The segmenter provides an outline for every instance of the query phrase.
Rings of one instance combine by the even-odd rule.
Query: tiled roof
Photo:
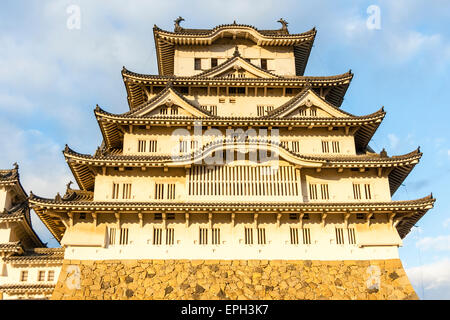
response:
[[[0,244],[0,252],[5,252],[14,253],[21,252],[23,249],[20,241],[15,242],[1,243]]]
[[[274,85],[278,87],[303,87],[309,84],[314,89],[329,87],[332,88],[326,97],[326,100],[338,107],[342,104],[343,98],[353,77],[351,71],[339,75],[329,76],[302,76],[284,77],[278,76],[274,77],[254,78],[240,78],[214,77],[209,77],[205,75],[183,76],[148,75],[136,73],[123,68],[122,73],[125,86],[127,90],[129,104],[132,109],[145,102],[146,99],[142,85],[147,83],[159,86],[165,86],[169,81],[175,86],[205,86],[209,85],[216,86],[226,86],[232,83],[236,86],[259,87]]]
[[[35,249],[25,250],[23,254],[19,255],[15,255],[4,258],[4,261],[8,263],[22,264],[40,264],[45,263],[62,264],[64,257],[64,248],[33,248]]]
[[[259,202],[241,202],[235,203],[217,201],[187,203],[179,202],[116,202],[94,201],[74,202],[61,200],[47,199],[33,195],[30,200],[38,215],[44,215],[46,210],[59,209],[69,210],[74,207],[80,210],[91,210],[109,212],[113,212],[119,210],[122,212],[129,211],[135,212],[137,210],[157,211],[163,209],[168,211],[183,212],[187,210],[202,211],[207,211],[213,208],[217,212],[234,210],[238,212],[252,212],[257,209],[260,212],[290,212],[297,211],[337,213],[350,212],[384,212],[390,210],[397,213],[398,217],[403,220],[397,227],[402,238],[410,231],[412,225],[416,223],[427,211],[433,207],[435,200],[431,195],[420,199],[403,201],[367,202],[294,202],[275,203]]]
[[[159,74],[164,75],[174,75],[174,65],[175,45],[211,45],[214,41],[231,32],[238,36],[244,33],[251,39],[262,46],[288,46],[293,47],[296,71],[296,75],[303,75],[316,34],[315,28],[303,33],[297,34],[289,34],[287,27],[276,30],[259,30],[253,26],[234,23],[220,25],[212,29],[187,29],[177,26],[175,32],[166,31],[159,28],[155,25],[153,31],[158,61]]]
[[[18,167],[16,167],[12,169],[0,170],[0,184],[5,183],[18,181],[19,178]]]
[[[12,293],[17,293],[21,294],[28,293],[49,293],[53,291],[55,287],[55,284],[3,284],[5,285],[0,285],[0,290],[1,292]]]

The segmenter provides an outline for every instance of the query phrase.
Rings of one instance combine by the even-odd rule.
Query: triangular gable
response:
[[[326,117],[335,118],[344,118],[354,116],[349,113],[343,111],[335,107],[319,96],[311,89],[308,89],[301,92],[293,98],[281,106],[275,109],[265,117],[290,118],[313,117],[328,118]]]
[[[238,56],[230,59],[219,65],[198,75],[199,76],[213,78],[217,77],[244,78],[278,78],[278,76],[267,71],[257,66]]]
[[[191,103],[175,90],[171,87],[168,87],[141,107],[133,110],[127,113],[127,116],[142,117],[157,116],[161,115],[168,116],[174,115],[192,117],[199,117],[212,116],[207,110],[203,110]],[[168,111],[164,113],[160,113],[160,109],[164,108]],[[172,110],[178,109],[176,113],[172,113]]]

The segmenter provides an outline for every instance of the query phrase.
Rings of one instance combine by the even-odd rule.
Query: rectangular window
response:
[[[258,116],[262,116],[266,115],[270,112],[274,110],[274,106],[268,105],[258,105],[257,108],[257,114]]]
[[[316,200],[318,199],[317,186],[316,184],[309,184],[309,195],[310,193],[309,198],[311,200]]]
[[[317,109],[315,108],[311,108],[309,109],[310,113],[311,118],[312,117],[316,117],[317,115]]]
[[[257,236],[258,244],[261,245],[265,245],[266,243],[266,235],[265,228],[257,228]]]
[[[171,115],[178,115],[178,107],[176,106],[172,106],[171,109]]]
[[[348,228],[348,243],[351,244],[356,244],[355,229],[353,228]]]
[[[245,244],[248,245],[252,245],[253,243],[253,230],[254,229],[245,227]]]
[[[115,183],[113,183],[112,194],[112,199],[118,199],[119,197],[119,184]]]
[[[160,110],[160,114],[163,115],[167,115],[168,113],[168,108],[166,107],[161,107]]]
[[[153,245],[161,245],[162,243],[162,228],[154,228],[153,231]]]
[[[329,153],[329,142],[327,141],[322,141],[322,152],[325,153]]]
[[[180,153],[184,153],[188,152],[188,141],[180,141],[179,144],[179,151]]]
[[[118,229],[114,228],[110,228],[109,231],[109,245],[114,245],[118,243],[120,245],[127,245],[128,243],[128,237],[129,229],[127,228],[120,228]],[[117,233],[119,237],[117,242]]]
[[[146,152],[146,140],[138,140],[138,152]]]
[[[39,271],[38,276],[38,281],[45,281],[45,276],[46,272],[44,271]]]
[[[201,70],[201,59],[199,58],[195,58],[194,61],[194,70]]]
[[[114,228],[110,228],[109,231],[109,243],[110,245],[114,245],[116,242],[116,229]]]
[[[212,244],[215,245],[220,245],[220,228],[212,228]]]
[[[162,220],[162,213],[155,213],[154,216],[154,220]]]
[[[206,228],[199,228],[199,244],[202,245],[207,245],[208,243],[208,229]]]
[[[166,245],[174,245],[174,229],[172,228],[167,228],[166,231]]]
[[[321,187],[321,199],[324,200],[329,200],[329,195],[328,184],[322,184],[320,185]]]
[[[218,64],[218,59],[216,58],[211,58],[211,68],[213,68],[217,66]]]
[[[340,142],[338,141],[332,141],[332,152],[335,153],[340,153]]]
[[[166,215],[166,219],[169,220],[174,220],[175,218],[175,213],[167,213]]]
[[[291,226],[290,231],[290,243],[294,245],[298,245],[299,244],[298,233],[298,228],[292,228]]]
[[[311,244],[311,241],[310,228],[303,228],[302,231],[302,236],[303,244],[307,244],[307,245]]]
[[[364,213],[357,213],[356,215],[356,219],[360,220],[364,219],[364,215],[365,217]]]
[[[292,220],[298,220],[298,213],[289,213],[289,219]]]
[[[167,190],[167,199],[172,200],[176,199],[175,198],[175,184],[168,184],[167,187],[168,187]]]
[[[300,151],[300,142],[298,141],[292,141],[291,143],[292,147],[292,151],[296,153],[299,153]]]
[[[128,245],[128,237],[129,229],[127,228],[120,228],[120,237],[119,244],[122,245]]]
[[[217,105],[210,105],[208,109],[207,110],[213,115],[217,115]]]
[[[123,199],[131,199],[131,183],[124,183],[123,185],[123,189],[122,196],[123,194]]]
[[[190,142],[191,150],[192,151],[197,149],[198,147],[198,141],[194,140]]]
[[[261,59],[261,68],[265,70],[267,70],[267,59]]]
[[[361,188],[360,184],[355,184],[354,182],[353,187],[353,189],[354,199],[358,200],[361,199]]]
[[[21,271],[20,280],[20,281],[25,282],[28,280],[28,271]]]
[[[55,273],[53,270],[49,270],[51,271],[48,271],[47,281],[54,281],[54,277]]]
[[[305,116],[307,115],[307,111],[306,108],[300,108],[298,109],[299,111],[299,116]]]
[[[157,152],[157,140],[149,140],[149,152]]]
[[[156,183],[155,186],[155,199],[160,200],[164,199],[164,184]]]
[[[336,242],[336,244],[344,244],[344,232],[343,228],[335,228]]]
[[[371,195],[371,191],[370,184],[364,184],[365,196],[365,198],[369,200],[370,199],[372,199]]]

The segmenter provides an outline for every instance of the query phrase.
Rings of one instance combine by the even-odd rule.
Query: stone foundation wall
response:
[[[418,299],[404,271],[400,260],[352,261],[315,261],[305,260],[299,261],[277,260],[127,260],[90,261],[65,260],[55,289],[51,299],[410,299]]]

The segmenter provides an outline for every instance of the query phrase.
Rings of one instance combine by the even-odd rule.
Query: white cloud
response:
[[[418,267],[408,268],[405,270],[417,294],[423,299],[450,299],[450,259],[446,258],[445,259],[425,265]],[[423,294],[421,293],[423,288]]]
[[[400,139],[394,134],[388,134],[388,138],[390,143],[390,149],[394,151],[395,150],[396,150],[399,145]]]
[[[416,243],[416,247],[426,251],[429,250],[443,251],[447,251],[450,250],[450,235],[441,235],[443,236],[431,237],[426,237],[421,239]]]
[[[443,223],[444,228],[446,228],[450,226],[450,218],[447,218]]]

